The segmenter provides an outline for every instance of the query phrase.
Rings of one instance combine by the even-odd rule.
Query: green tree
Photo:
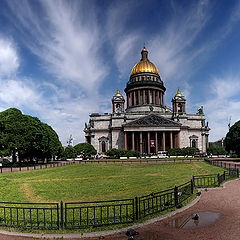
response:
[[[227,134],[225,139],[226,149],[229,153],[231,151],[235,152],[239,157],[240,155],[240,121],[238,121],[230,128],[228,133]]]
[[[91,144],[87,143],[80,143],[76,145],[75,144],[74,148],[76,151],[77,155],[82,155],[84,159],[88,157],[92,157],[91,156],[96,154],[97,152],[93,146]]]
[[[207,150],[208,155],[212,154],[213,155],[223,155],[227,154],[227,152],[224,147],[218,146],[216,143],[212,142],[214,143],[209,143],[209,148]]]
[[[70,146],[67,146],[64,150],[63,154],[63,158],[65,159],[70,158],[75,158],[77,155],[77,153],[74,147]]]
[[[125,150],[121,149],[116,149],[115,148],[108,150],[106,153],[106,155],[111,157],[112,158],[117,159],[121,157],[138,157],[140,156],[140,152],[138,151]]]
[[[12,155],[14,163],[16,160],[16,152],[19,156],[19,160],[26,159],[31,161],[35,158],[36,159],[50,159],[56,156],[60,156],[62,150],[62,146],[55,131],[48,125],[42,122],[37,118],[22,114],[20,110],[13,108],[0,112],[0,154],[5,156],[8,155]]]
[[[196,155],[194,154],[200,150],[197,148],[191,147],[187,147],[185,148],[173,148],[168,150],[168,155],[171,156],[191,156]]]

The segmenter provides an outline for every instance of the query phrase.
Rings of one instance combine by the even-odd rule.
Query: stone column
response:
[[[133,104],[135,107],[136,103],[136,91],[134,91],[133,94]]]
[[[138,105],[141,105],[142,104],[141,99],[140,90],[138,90]]]
[[[147,132],[148,140],[148,155],[150,155],[150,132]]]
[[[132,107],[133,105],[133,92],[130,92],[131,104]]]
[[[172,131],[170,131],[170,149],[174,148],[173,147],[173,140]]]
[[[180,132],[178,132],[177,135],[177,147],[180,148]]]
[[[132,150],[135,151],[135,138],[134,140],[135,136],[134,138],[134,132],[132,132]]]
[[[129,92],[127,95],[127,109],[129,106]]]
[[[127,132],[124,132],[124,142],[125,150],[127,150]]]
[[[164,107],[164,94],[162,92],[162,104]]]
[[[157,104],[155,102],[155,90],[153,90],[153,104]]]
[[[140,132],[140,152],[142,155],[143,152],[143,148],[142,150],[143,145],[142,138],[142,132]]]
[[[157,90],[157,103],[155,103],[159,105],[160,104],[159,97],[159,90]]]
[[[151,93],[149,88],[148,93],[148,101],[150,105],[151,103]]]
[[[155,150],[156,154],[158,154],[158,137],[157,139],[158,135],[156,130],[155,135],[155,148],[156,152]]]
[[[146,104],[145,99],[145,90],[143,90],[143,104]]]
[[[165,132],[163,132],[162,137],[162,144],[163,146],[162,147],[164,152],[165,150]]]

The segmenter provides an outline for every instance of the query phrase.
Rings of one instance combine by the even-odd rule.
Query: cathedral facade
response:
[[[89,124],[86,124],[84,131],[85,133],[86,142],[92,144],[99,154],[103,154],[108,150],[113,148],[129,150],[137,150],[143,155],[157,155],[161,152],[174,148],[195,147],[199,149],[201,153],[205,153],[208,146],[209,127],[205,122],[205,117],[201,107],[196,114],[190,114],[186,113],[186,99],[178,90],[176,95],[172,99],[172,109],[166,107],[164,97],[166,89],[157,68],[148,58],[148,50],[144,47],[141,52],[141,59],[133,68],[131,72],[130,78],[126,85],[125,91],[126,95],[126,101],[122,94],[118,91],[112,98],[112,113],[101,114],[95,113],[90,114]]]

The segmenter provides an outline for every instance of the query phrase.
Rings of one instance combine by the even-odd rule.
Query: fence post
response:
[[[139,201],[138,197],[135,197],[135,219],[138,220],[139,218],[139,203],[138,205]]]
[[[11,173],[12,171],[12,166],[11,168]]]
[[[2,166],[1,168],[1,174],[2,172]]]
[[[193,194],[194,190],[194,176],[191,180],[191,194]]]
[[[224,171],[224,182],[226,179],[226,171]]]
[[[174,188],[174,196],[175,206],[179,205],[178,204],[178,188],[176,185]]]
[[[61,200],[60,205],[60,210],[61,214],[60,212],[61,216],[61,220],[60,225],[62,230],[63,230],[64,224],[64,222],[63,213],[64,215],[63,210],[63,203]]]
[[[218,172],[217,177],[218,181],[218,185],[219,187],[221,183],[220,182],[220,174]]]
[[[237,168],[237,176],[239,179],[239,168]]]

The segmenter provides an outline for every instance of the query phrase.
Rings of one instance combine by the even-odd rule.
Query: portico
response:
[[[172,148],[180,147],[180,127],[181,125],[177,123],[159,116],[153,115],[155,114],[150,114],[149,116],[143,117],[132,122],[124,125],[124,142],[125,150],[129,150],[138,151],[142,154],[158,154],[159,151],[166,151]]]

